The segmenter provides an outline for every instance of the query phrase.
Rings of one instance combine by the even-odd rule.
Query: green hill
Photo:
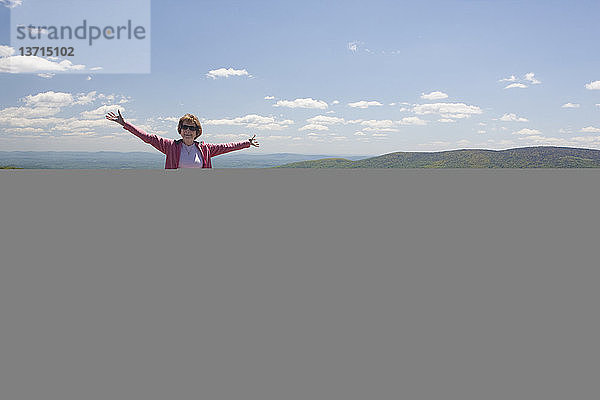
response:
[[[600,150],[561,147],[541,146],[509,149],[500,151],[479,149],[467,149],[437,152],[397,152],[355,161],[344,159],[334,158],[297,162],[279,166],[279,168],[595,168],[600,167]]]

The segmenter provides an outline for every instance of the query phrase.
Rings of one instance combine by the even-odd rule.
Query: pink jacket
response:
[[[124,123],[123,128],[134,134],[145,142],[150,144],[162,153],[166,155],[165,169],[175,169],[179,168],[179,161],[183,139],[175,140],[160,137],[153,134],[149,134],[138,128],[126,122]],[[203,160],[203,168],[212,168],[211,161],[211,157],[237,150],[250,147],[250,141],[224,144],[208,144],[203,142],[194,142],[201,152]]]

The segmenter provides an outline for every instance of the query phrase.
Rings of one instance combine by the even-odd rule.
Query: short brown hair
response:
[[[195,116],[189,113],[184,115],[184,116],[180,118],[177,129],[180,134],[181,132],[181,128],[184,122],[190,122],[194,124],[198,129],[197,133],[194,139],[198,138],[202,133],[202,128],[199,119]]]

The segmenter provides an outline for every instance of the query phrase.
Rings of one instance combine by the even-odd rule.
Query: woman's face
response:
[[[182,123],[180,134],[182,138],[188,141],[193,141],[198,133],[196,125],[191,121],[186,121]],[[190,129],[190,128],[194,128],[195,129]]]

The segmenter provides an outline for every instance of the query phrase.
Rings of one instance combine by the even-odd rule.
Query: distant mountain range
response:
[[[374,157],[358,160],[352,160],[341,158],[332,158],[295,162],[280,166],[280,168],[595,168],[600,167],[600,150],[562,147],[543,146],[508,149],[499,151],[479,149],[470,149],[436,152],[396,152]]]
[[[112,152],[108,151],[92,152],[80,152],[66,151],[62,152],[50,151],[0,151],[0,168],[6,166],[30,169],[164,169],[165,163],[165,155],[157,152]],[[300,161],[320,159],[331,157],[343,157],[350,160],[355,160],[370,157],[365,155],[361,156],[308,155],[288,153],[266,154],[246,154],[239,152],[233,152],[212,158],[213,168],[267,168]]]
[[[364,156],[346,156],[308,155],[288,153],[268,154],[225,154],[212,159],[214,168],[269,168],[273,167],[286,168],[595,168],[600,167],[600,150],[576,148],[543,146],[508,149],[499,151],[479,149],[470,149],[436,152],[396,152],[374,157]],[[30,169],[164,169],[165,156],[159,153],[139,152],[124,153],[120,152],[26,152],[18,151],[12,152],[0,151],[0,167],[14,167]]]

